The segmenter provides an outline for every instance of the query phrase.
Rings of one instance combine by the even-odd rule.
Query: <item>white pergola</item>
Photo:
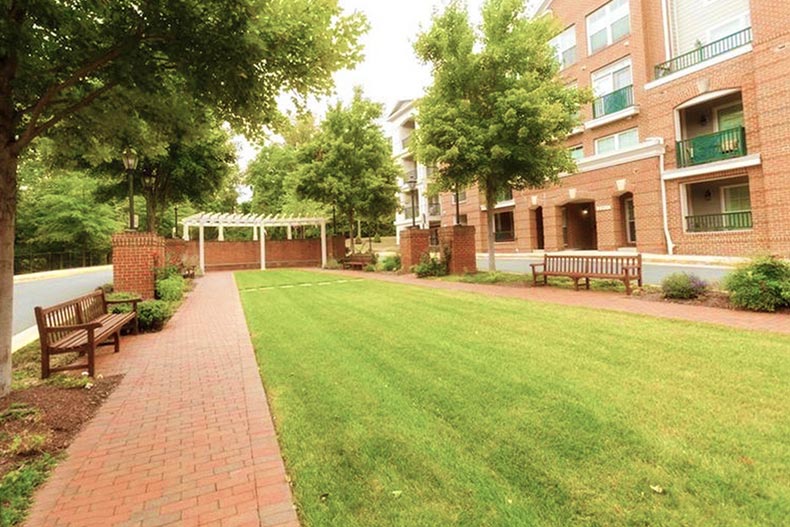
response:
[[[230,227],[253,228],[253,241],[260,240],[261,269],[266,270],[266,250],[265,246],[266,228],[281,227],[287,228],[287,239],[292,239],[292,227],[299,226],[319,226],[321,230],[321,254],[322,266],[325,267],[327,262],[327,254],[326,219],[318,217],[300,217],[280,215],[271,215],[267,216],[250,214],[218,213],[198,213],[182,220],[183,230],[183,239],[189,242],[189,227],[195,227],[199,228],[199,265],[201,272],[205,273],[204,227],[218,227],[218,241],[224,241],[224,227]]]

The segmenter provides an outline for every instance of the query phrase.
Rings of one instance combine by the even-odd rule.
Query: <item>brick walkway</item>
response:
[[[299,527],[273,425],[232,274],[213,273],[199,280],[197,287],[163,332],[124,339],[120,355],[100,352],[97,369],[101,374],[126,373],[123,381],[94,418],[70,445],[67,459],[57,467],[48,483],[38,493],[27,526],[128,526],[143,527],[169,525]]]
[[[723,325],[734,328],[785,333],[790,334],[790,316],[783,314],[760,313],[665,302],[647,301],[617,293],[581,290],[577,291],[552,287],[515,287],[440,281],[442,280],[419,279],[412,275],[400,275],[376,273],[364,273],[356,271],[324,271],[343,275],[440,289],[471,292],[493,296],[499,296],[566,305],[618,311],[657,317]]]

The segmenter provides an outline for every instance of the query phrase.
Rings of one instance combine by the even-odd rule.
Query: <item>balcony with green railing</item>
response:
[[[738,212],[728,212],[716,214],[696,215],[686,217],[687,227],[687,232],[693,233],[706,232],[715,232],[739,230],[746,230],[752,228],[752,215],[751,211],[740,211]]]
[[[678,168],[693,166],[745,156],[747,152],[745,131],[745,127],[737,127],[710,134],[702,135],[689,139],[677,142],[676,149]]]
[[[655,66],[655,78],[658,79],[701,63],[736,49],[747,45],[752,42],[752,32],[751,27],[749,27],[720,39],[673,58]]]
[[[629,85],[593,100],[593,118],[597,118],[612,114],[630,107],[634,105],[633,92],[633,86]]]

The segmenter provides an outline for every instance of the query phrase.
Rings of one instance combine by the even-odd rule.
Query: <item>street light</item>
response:
[[[412,173],[408,180],[408,186],[410,190],[411,198],[412,225],[412,228],[416,228],[416,218],[415,201],[415,197],[417,186],[417,181],[416,174]]]
[[[128,175],[129,195],[129,230],[135,230],[134,213],[134,196],[133,173],[137,166],[138,162],[138,157],[136,153],[133,149],[127,147],[122,154],[122,158],[125,169]]]

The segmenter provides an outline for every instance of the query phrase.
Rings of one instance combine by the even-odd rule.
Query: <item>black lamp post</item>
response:
[[[155,211],[154,194],[156,182],[156,174],[154,170],[142,174],[141,179],[142,185],[146,195],[147,215],[147,220],[149,229],[153,229],[154,225],[152,217]]]
[[[178,205],[174,205],[174,211],[175,217],[173,233],[173,238],[177,238],[178,228]]]
[[[408,180],[408,186],[410,190],[411,198],[412,228],[416,228],[416,218],[415,201],[415,197],[417,186],[417,180],[416,176],[413,172]]]
[[[455,213],[456,219],[455,223],[456,225],[460,225],[461,224],[460,219],[460,206],[459,199],[460,195],[459,191],[458,184],[456,184],[455,189]]]
[[[138,158],[136,152],[130,148],[126,148],[122,154],[123,163],[128,176],[129,194],[129,230],[135,230],[134,213],[134,195],[133,172],[136,168],[138,163]]]

